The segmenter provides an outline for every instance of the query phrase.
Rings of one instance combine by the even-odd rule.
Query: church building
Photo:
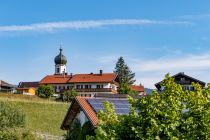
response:
[[[55,71],[53,75],[48,75],[46,76],[41,80],[39,84],[42,85],[51,85],[55,88],[55,93],[59,95],[59,94],[64,92],[65,91],[73,89],[77,91],[81,96],[93,96],[97,93],[115,94],[117,93],[118,85],[118,77],[116,73],[104,73],[103,70],[100,70],[99,73],[79,74],[68,74],[67,71],[67,60],[65,56],[63,55],[63,51],[61,47],[60,49],[60,53],[56,56],[54,60],[55,64]],[[139,91],[141,92],[145,92],[143,86],[139,89],[142,89],[144,91]]]

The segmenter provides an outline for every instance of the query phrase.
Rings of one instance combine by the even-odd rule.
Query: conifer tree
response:
[[[125,62],[123,58],[124,57],[120,57],[117,62],[116,64],[115,71],[118,75],[119,79],[119,83],[121,84],[125,84],[132,85],[136,80],[134,79],[135,75],[136,74],[132,72]]]

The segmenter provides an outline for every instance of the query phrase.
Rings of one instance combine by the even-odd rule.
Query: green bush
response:
[[[79,120],[78,119],[74,119],[70,128],[70,129],[67,134],[66,140],[81,140],[81,131],[82,127],[81,129],[81,124]]]
[[[0,101],[0,131],[7,129],[15,128],[19,127],[23,127],[25,124],[25,116],[21,111],[10,104],[9,104],[5,102]]]
[[[25,116],[23,112],[14,106],[8,103],[0,101],[0,140],[34,140],[35,138],[34,136],[30,131],[23,129],[25,125]]]
[[[73,88],[72,90],[64,92],[63,95],[63,101],[71,102],[78,94]]]
[[[39,96],[45,98],[49,98],[53,96],[54,92],[54,90],[52,86],[50,85],[42,85],[38,88],[38,92],[37,90]]]
[[[104,103],[105,110],[98,113],[99,124],[95,132],[96,133],[95,137],[87,137],[91,140],[101,140],[99,139],[108,140],[126,140],[130,139],[155,140],[176,140],[180,139],[185,140],[209,140],[210,136],[210,83],[207,87],[203,88],[199,85],[193,83],[194,91],[184,91],[181,85],[175,83],[174,79],[167,74],[165,78],[162,85],[166,88],[160,93],[156,92],[158,91],[153,91],[152,95],[139,98],[140,99],[133,99],[129,96],[129,100],[131,104],[130,111],[129,115],[117,115],[113,106],[112,106],[107,102]]]

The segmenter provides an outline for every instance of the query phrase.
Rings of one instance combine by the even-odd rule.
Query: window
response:
[[[88,85],[85,85],[85,89],[88,89]]]
[[[184,81],[186,79],[183,77],[179,79],[182,81]]]
[[[188,91],[193,90],[195,89],[190,85],[186,85],[182,86],[184,91],[186,90],[190,90]]]
[[[61,72],[60,71],[59,67],[58,69],[57,67],[57,73]]]
[[[103,88],[103,85],[96,85],[96,88]]]
[[[80,85],[76,85],[76,89],[80,89]]]
[[[81,85],[81,89],[83,89],[83,85]]]
[[[89,85],[89,89],[93,88],[91,87],[93,86]]]

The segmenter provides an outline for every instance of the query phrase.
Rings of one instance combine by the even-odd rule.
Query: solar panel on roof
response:
[[[114,105],[115,107],[115,111],[116,113],[121,115],[124,114],[126,115],[129,114],[130,110],[130,105],[128,101],[129,100],[115,99],[89,99],[87,100],[88,102],[92,107],[95,111],[96,112],[98,112],[100,110],[104,110],[104,107],[103,106],[105,101],[108,101],[109,103]]]

